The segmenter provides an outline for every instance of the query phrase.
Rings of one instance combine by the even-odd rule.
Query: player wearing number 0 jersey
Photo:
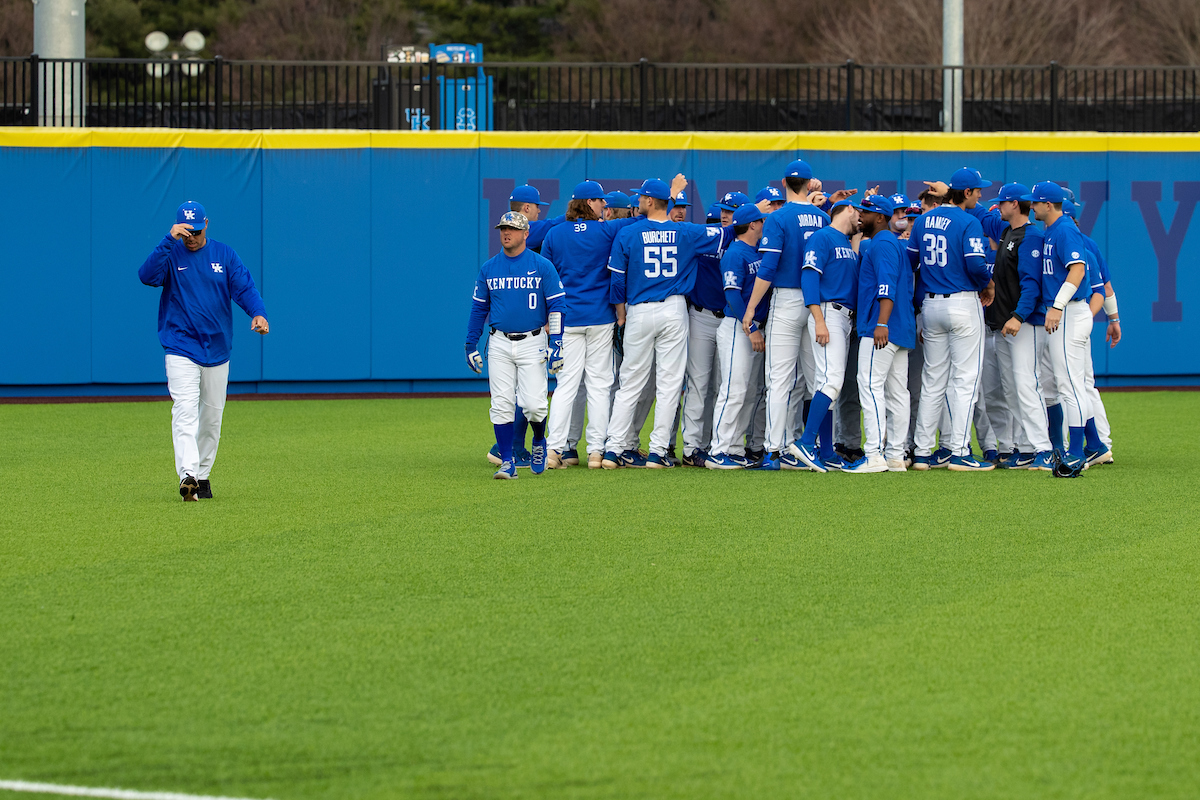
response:
[[[721,253],[733,230],[669,221],[667,216],[671,190],[662,180],[648,179],[639,190],[639,205],[646,216],[621,231],[615,240],[608,265],[612,273],[610,300],[618,306],[618,316],[625,313],[624,355],[603,465],[609,469],[627,466],[666,467],[670,435],[685,370],[688,326],[686,296],[694,287],[698,253]],[[636,450],[614,451],[629,440],[637,399],[650,376],[651,368],[655,370],[657,408],[648,457],[643,460]]]
[[[951,471],[989,471],[995,465],[982,463],[970,456],[970,436],[973,407],[981,371],[983,352],[983,309],[979,300],[990,303],[993,292],[986,257],[987,239],[978,220],[966,212],[977,204],[982,188],[992,185],[975,170],[964,167],[951,177],[949,202],[919,217],[914,224],[907,249],[910,262],[919,272],[917,302],[921,307],[924,344],[924,364],[915,440],[914,470],[928,470],[933,464],[931,457],[943,408],[948,409],[949,429],[942,428],[943,446],[949,450]]]
[[[767,426],[765,445],[768,455],[761,464],[761,469],[808,469],[784,451],[795,432],[793,428],[806,393],[810,393],[815,370],[808,330],[809,313],[801,286],[801,273],[806,241],[817,231],[829,225],[830,219],[826,213],[807,201],[808,185],[813,176],[812,168],[803,160],[795,160],[784,169],[784,181],[788,203],[767,218],[759,246],[763,259],[755,280],[755,286],[742,321],[744,333],[754,320],[760,304],[771,291],[770,311],[766,328]]]
[[[802,279],[803,293],[809,314],[808,329],[815,367],[812,402],[801,438],[789,446],[789,453],[810,469],[820,472],[843,468],[846,464],[833,448],[833,420],[830,409],[842,388],[847,364],[847,352],[853,328],[852,318],[857,300],[858,255],[848,238],[858,232],[859,221],[858,210],[848,199],[833,204],[830,226],[817,231],[809,239],[805,249]],[[817,448],[818,436],[820,440],[819,455]]]
[[[545,423],[547,415],[547,378],[545,365],[549,359],[552,373],[561,366],[561,324],[565,293],[553,264],[526,247],[529,224],[525,216],[516,212],[506,212],[495,227],[501,231],[503,252],[483,263],[476,282],[465,345],[468,365],[476,373],[482,372],[483,359],[477,348],[485,320],[490,316],[491,330],[487,355],[489,363],[489,385],[492,401],[490,413],[502,462],[494,477],[509,479],[516,477],[513,455],[513,428],[516,401],[524,409],[534,432],[531,466],[534,475],[544,471],[546,454]],[[548,354],[544,329],[548,323],[554,351]]]

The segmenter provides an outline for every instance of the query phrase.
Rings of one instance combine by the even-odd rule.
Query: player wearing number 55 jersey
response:
[[[981,189],[991,185],[976,170],[964,167],[952,176],[948,202],[917,218],[906,249],[912,266],[920,270],[916,302],[921,306],[924,343],[924,364],[915,438],[914,470],[927,470],[931,467],[935,433],[944,407],[949,411],[949,430],[942,430],[942,446],[950,451],[949,469],[957,471],[989,471],[995,465],[982,463],[970,456],[970,437],[973,407],[982,368],[984,319],[981,302],[990,303],[994,292],[986,259],[987,240],[980,223],[966,211],[975,207],[981,195]]]
[[[608,266],[612,273],[610,299],[617,307],[617,316],[625,315],[624,356],[620,374],[620,384],[611,417],[603,466],[609,469],[625,466],[666,467],[669,441],[686,365],[688,326],[686,295],[693,289],[697,268],[696,255],[706,253],[721,253],[733,230],[668,221],[668,203],[673,194],[665,182],[651,178],[639,190],[639,205],[645,217],[624,229],[615,239]],[[635,406],[653,367],[655,371],[657,411],[650,439],[650,454],[644,461],[635,450],[617,451],[631,436]]]
[[[548,322],[554,350],[549,356],[551,372],[556,372],[562,363],[562,316],[565,292],[553,264],[526,247],[529,224],[525,216],[516,212],[506,212],[495,227],[500,230],[503,252],[484,263],[477,277],[465,346],[468,366],[477,373],[482,371],[483,359],[477,348],[485,319],[490,315],[491,327],[488,350],[491,415],[502,463],[494,477],[509,479],[517,477],[512,455],[515,400],[519,401],[534,431],[531,467],[535,475],[544,471],[546,460],[545,421],[548,413],[546,364],[547,359],[545,327]]]

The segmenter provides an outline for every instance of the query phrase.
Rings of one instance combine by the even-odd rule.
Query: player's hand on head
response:
[[[810,179],[808,185],[808,190],[811,192],[817,192],[821,191],[823,187],[823,183],[820,179],[813,177],[815,178]]]
[[[874,187],[865,189],[865,196],[868,197],[880,194],[880,188],[878,184]]]
[[[687,187],[688,181],[686,177],[683,173],[678,173],[673,177],[670,188],[672,199]]]
[[[267,319],[260,315],[253,318],[251,322],[251,330],[260,334],[265,335],[269,332],[269,325]]]
[[[194,229],[190,223],[176,223],[171,228],[169,234],[174,239],[179,240],[187,236],[191,235]]]
[[[949,185],[941,181],[922,181],[929,189],[931,193],[939,197],[945,197],[949,191]]]

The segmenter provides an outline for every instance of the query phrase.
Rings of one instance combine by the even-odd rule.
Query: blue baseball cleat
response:
[[[743,468],[747,468],[753,464],[758,462],[759,458],[753,458],[748,454],[744,455],[734,454],[727,454],[727,457],[739,465]]]
[[[834,456],[828,460],[822,459],[822,462],[829,471],[846,471],[849,466],[854,462],[848,459],[835,451]]]
[[[1113,459],[1111,454],[1111,450],[1109,447],[1102,445],[1102,449],[1098,450],[1091,450],[1085,449],[1084,458],[1088,466],[1113,463]]]
[[[932,455],[930,464],[930,468],[935,469],[948,467],[952,458],[952,452],[947,448],[938,448]]]
[[[546,468],[546,453],[547,451],[545,439],[534,439],[531,457],[531,469],[533,474],[542,474]]]
[[[915,471],[927,471],[932,469],[932,465],[933,457],[925,455],[914,455],[912,458],[912,462],[911,469]]]
[[[816,472],[824,473],[829,470],[819,456],[800,441],[790,444],[788,450],[789,454],[795,457],[795,459],[809,469]]]
[[[881,473],[889,471],[888,463],[884,457],[876,453],[870,456],[865,456],[844,467],[842,471],[850,473],[859,474]]]
[[[998,451],[993,449],[989,449],[984,452],[982,461],[994,464],[1000,460]]]
[[[752,470],[767,471],[777,471],[781,470],[780,453],[766,453],[760,461],[754,465],[747,468]]]
[[[647,459],[637,449],[631,449],[623,452],[620,457],[622,462],[625,467],[644,468],[647,466]]]
[[[705,465],[707,469],[716,470],[734,470],[744,468],[744,465],[735,461],[732,457],[726,454],[713,454],[709,456]]]
[[[810,471],[810,468],[791,453],[785,451],[778,454],[778,461],[780,469],[786,470],[803,471]]]
[[[624,467],[624,463],[621,456],[612,451],[606,451],[603,456],[601,463],[602,468],[608,470],[616,469]]]
[[[662,469],[673,468],[674,466],[669,456],[652,453],[645,458],[644,466],[653,469]]]
[[[501,466],[503,462],[498,449],[498,444],[493,444],[488,453],[487,458],[490,463],[496,466]]]
[[[1032,453],[1025,453],[1015,452],[996,466],[1007,469],[1027,469],[1032,465],[1036,458],[1036,454]]]
[[[684,454],[681,464],[684,466],[704,468],[706,465],[707,453],[702,449],[698,448],[690,454]]]
[[[494,479],[517,479],[516,467],[514,465],[512,461],[503,461],[499,469],[494,474]]]
[[[1034,470],[1041,471],[1052,471],[1054,466],[1054,450],[1039,452],[1031,463],[1026,468],[1032,471]]]
[[[570,466],[577,466],[580,462],[578,453],[576,448],[572,447],[563,451],[560,457],[563,464]]]
[[[971,455],[965,456],[954,456],[949,460],[948,469],[952,471],[968,471],[972,472],[985,471],[991,471],[995,469],[995,465],[991,463],[983,462],[976,459]]]
[[[532,461],[532,455],[530,451],[523,447],[518,448],[514,448],[513,460],[516,468],[530,468]]]

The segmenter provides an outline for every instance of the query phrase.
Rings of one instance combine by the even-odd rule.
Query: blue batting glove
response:
[[[477,349],[469,351],[466,355],[466,358],[469,368],[477,374],[481,374],[483,365],[483,358]]]
[[[549,363],[549,374],[553,375],[558,373],[563,366],[562,341],[562,337],[552,337],[550,341],[551,347],[548,361]]]

